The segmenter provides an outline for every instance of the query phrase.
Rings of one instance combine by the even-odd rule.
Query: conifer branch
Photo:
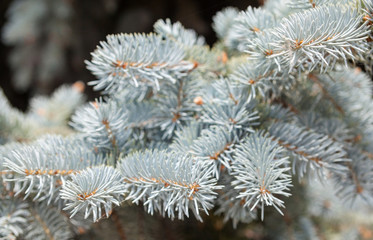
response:
[[[190,158],[179,155],[175,153],[168,153],[155,150],[153,151],[147,151],[143,153],[135,153],[128,156],[120,161],[119,168],[124,178],[124,182],[129,193],[127,199],[132,200],[135,204],[142,200],[148,212],[152,214],[157,211],[164,215],[167,214],[171,219],[175,218],[176,211],[178,219],[183,219],[184,215],[188,217],[190,207],[198,221],[203,221],[199,214],[199,208],[202,208],[205,212],[213,206],[212,201],[215,197],[215,189],[221,188],[216,185],[216,179],[211,178],[211,173],[208,169],[204,169],[199,165],[194,165]]]
[[[331,97],[327,90],[325,88],[317,77],[317,76],[313,74],[308,74],[309,78],[317,84],[320,88],[325,97],[326,98],[330,101],[332,102],[332,103],[336,109],[338,111],[343,115],[345,114],[343,108],[340,106],[338,104],[334,99],[335,98]]]
[[[232,221],[234,229],[241,223],[250,223],[255,227],[258,213],[264,222],[264,211],[267,215],[261,237],[316,239],[331,218],[342,222],[351,211],[339,203],[333,192],[346,202],[354,203],[361,198],[371,205],[373,201],[373,112],[371,71],[372,57],[373,4],[371,0],[268,0],[259,8],[249,7],[243,11],[228,7],[215,15],[213,26],[220,40],[210,48],[196,32],[168,20],[158,20],[154,25],[155,33],[110,35],[100,43],[86,64],[96,79],[89,83],[103,95],[95,101],[82,106],[84,86],[81,82],[59,88],[52,95],[32,98],[28,112],[23,113],[13,108],[0,90],[0,183],[0,238],[49,239],[69,239],[88,230],[91,223],[88,218],[96,222],[109,216],[121,239],[132,238],[131,227],[125,229],[127,219],[133,220],[133,211],[120,217],[114,208],[127,201],[143,206],[149,214],[159,213],[164,217],[182,220],[192,212],[198,221],[216,221],[202,216],[215,208],[215,214],[223,214],[222,222]],[[137,216],[136,237],[145,238],[152,233],[151,225],[141,211]],[[361,219],[367,219],[368,211],[358,203],[355,207],[363,211]],[[7,28],[5,36],[7,41],[12,42],[11,28]],[[291,172],[299,178],[300,184],[292,181]],[[65,137],[54,134],[41,137],[46,132],[62,133]],[[30,70],[29,65],[19,67],[20,72]],[[276,211],[285,216],[276,219]],[[322,186],[313,181],[316,175]],[[366,69],[356,68],[355,64],[363,65]],[[268,215],[270,205],[275,213]],[[322,225],[312,223],[316,218]],[[47,0],[34,0],[41,4]],[[352,227],[351,233],[359,232]]]

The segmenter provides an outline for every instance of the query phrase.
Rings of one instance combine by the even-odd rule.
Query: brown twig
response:
[[[352,179],[356,187],[356,191],[358,194],[362,193],[362,192],[364,189],[361,185],[358,179],[356,174],[353,169],[351,164],[349,163],[347,163],[347,165],[352,177]]]
[[[298,114],[300,111],[293,105],[287,102],[286,103],[284,99],[277,98],[272,101],[275,103],[277,103],[281,105],[285,108],[289,109],[292,112],[296,114]]]
[[[114,223],[117,231],[121,240],[125,240],[127,239],[124,228],[123,228],[119,217],[116,211],[117,210],[113,210],[111,214],[111,219]]]
[[[35,213],[37,212],[32,211],[33,214],[35,218],[40,224],[42,226],[43,230],[45,233],[46,237],[50,240],[54,240],[54,238],[50,230],[45,222],[46,221],[43,221],[39,214]]]
[[[317,157],[312,157],[307,153],[303,151],[299,151],[297,147],[295,146],[291,146],[290,144],[286,144],[281,140],[277,140],[275,137],[274,140],[278,142],[278,144],[285,148],[298,154],[308,159],[308,160],[316,162],[319,166],[323,166],[322,161],[322,159]]]
[[[345,114],[343,109],[335,100],[328,92],[325,88],[320,81],[317,76],[311,73],[307,76],[318,85],[325,97],[327,99],[332,103],[339,112],[343,115]]]
[[[110,139],[113,146],[114,147],[116,147],[116,140],[114,135],[109,124],[109,121],[107,119],[103,119],[105,120],[102,120],[102,124],[104,125],[106,130],[108,133],[109,138],[112,138]]]

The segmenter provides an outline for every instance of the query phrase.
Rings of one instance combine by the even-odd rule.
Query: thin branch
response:
[[[54,238],[50,230],[45,222],[41,219],[40,215],[35,212],[36,211],[31,210],[31,211],[33,214],[36,220],[39,222],[43,229],[45,233],[47,238],[50,240],[54,240]]]
[[[328,92],[325,88],[320,81],[317,76],[311,73],[308,75],[310,79],[316,83],[319,87],[324,95],[326,99],[328,99],[342,115],[345,115],[345,113],[343,109],[335,100]]]
[[[127,239],[124,228],[123,228],[120,220],[119,215],[118,215],[116,210],[113,210],[111,214],[111,219],[114,223],[117,231],[121,240],[127,240]]]

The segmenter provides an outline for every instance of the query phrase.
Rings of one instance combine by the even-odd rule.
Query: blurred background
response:
[[[99,42],[105,39],[106,34],[125,32],[151,32],[153,24],[156,20],[170,18],[172,22],[179,21],[187,28],[192,28],[199,34],[204,36],[208,44],[212,45],[217,39],[211,27],[212,19],[216,12],[228,6],[246,9],[249,5],[258,6],[262,0],[139,0],[135,1],[115,0],[0,0],[0,27],[1,31],[0,52],[0,86],[3,90],[12,104],[22,110],[26,110],[30,97],[40,94],[49,94],[57,87],[64,83],[73,83],[79,80],[85,83],[95,79],[85,67],[84,60],[90,58],[90,54]],[[85,91],[90,100],[97,96],[89,86]]]

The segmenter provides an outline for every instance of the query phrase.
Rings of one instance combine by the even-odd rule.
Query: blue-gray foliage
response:
[[[361,198],[373,205],[373,140],[373,112],[372,89],[368,66],[371,66],[373,7],[372,1],[334,1],[268,0],[263,7],[241,11],[231,8],[225,9],[214,17],[214,27],[220,41],[211,48],[204,46],[204,39],[191,30],[169,20],[158,20],[154,26],[155,34],[123,34],[109,35],[92,54],[92,59],[85,62],[96,79],[90,83],[102,93],[102,97],[75,110],[82,100],[82,95],[66,87],[51,98],[40,98],[33,101],[30,115],[14,110],[0,91],[0,143],[20,140],[0,147],[1,192],[0,199],[0,237],[22,237],[27,239],[44,239],[40,226],[48,228],[52,238],[68,239],[81,218],[90,218],[96,221],[109,216],[114,208],[126,203],[142,205],[148,213],[181,220],[193,214],[201,222],[213,208],[217,215],[222,214],[224,222],[231,220],[235,228],[239,222],[246,223],[263,220],[265,211],[267,222],[283,213],[287,219],[298,206],[290,196],[297,195],[315,179],[332,185],[335,194],[346,202],[352,203]],[[292,226],[295,236],[315,237],[315,233],[311,219],[305,211],[296,213],[299,224]],[[39,137],[34,129],[65,125],[70,118],[68,137],[53,135]],[[55,105],[62,105],[64,97],[67,105],[59,116],[55,111]],[[355,66],[357,62],[366,67],[365,72]],[[50,115],[58,118],[43,118],[45,111]]]

